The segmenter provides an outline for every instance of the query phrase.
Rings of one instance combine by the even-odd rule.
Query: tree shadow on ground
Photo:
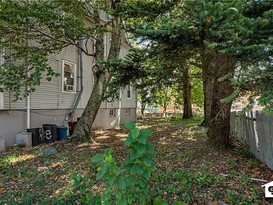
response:
[[[136,123],[140,129],[150,129],[154,132],[150,139],[155,147],[155,162],[157,166],[157,170],[153,173],[152,179],[150,184],[151,198],[161,197],[166,199],[171,203],[178,200],[181,200],[188,204],[212,204],[221,201],[228,201],[227,190],[234,190],[234,198],[239,194],[247,196],[249,189],[256,187],[258,196],[257,196],[259,204],[270,204],[272,201],[265,200],[263,196],[263,190],[260,186],[264,183],[250,181],[243,185],[241,177],[244,173],[250,178],[257,178],[269,181],[273,181],[273,171],[269,169],[263,164],[257,161],[252,157],[236,153],[232,150],[217,151],[207,144],[206,139],[206,130],[202,127],[198,126],[201,121],[197,119],[189,120],[169,120],[152,118]],[[97,153],[102,153],[105,148],[111,147],[113,150],[113,155],[118,163],[124,160],[128,155],[128,151],[123,143],[127,136],[129,131],[125,129],[111,129],[109,130],[100,130],[92,131],[92,135],[97,144],[86,143],[78,144],[72,144],[66,141],[60,141],[49,144],[45,144],[32,148],[14,148],[0,155],[0,203],[7,204],[74,204],[73,200],[75,201],[80,197],[71,190],[71,181],[69,177],[73,172],[82,173],[91,173],[95,176],[96,168],[90,164],[91,158]],[[48,146],[53,146],[57,148],[57,153],[52,155],[43,155],[40,150]],[[219,184],[212,181],[213,177],[219,177],[224,181]],[[184,182],[192,184],[191,188],[185,188]],[[223,174],[231,175],[225,178]],[[241,199],[236,199],[239,204]],[[195,188],[199,186],[200,184],[201,188]]]

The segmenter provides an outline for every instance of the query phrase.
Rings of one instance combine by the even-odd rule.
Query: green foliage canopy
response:
[[[59,75],[48,65],[48,59],[49,55],[58,53],[62,49],[71,45],[78,47],[87,54],[90,55],[85,48],[80,48],[79,39],[86,39],[93,38],[97,31],[95,27],[86,27],[85,22],[87,12],[83,5],[76,1],[71,0],[65,1],[46,1],[42,0],[34,1],[22,1],[6,0],[0,2],[0,33],[1,39],[0,46],[4,51],[3,56],[5,60],[0,70],[0,91],[8,90],[14,93],[16,99],[20,99],[22,92],[25,96],[30,92],[35,90],[35,86],[40,85],[42,77],[42,73],[46,73],[46,79],[50,81],[52,77]]]
[[[268,107],[272,107],[271,95],[272,91],[267,85],[271,74],[269,63],[272,55],[272,45],[273,41],[272,34],[273,0],[260,1],[254,0],[247,1],[241,0],[229,0],[231,1],[221,0],[217,1],[211,0],[185,0],[183,1],[173,1],[172,4],[158,15],[151,14],[147,17],[141,18],[141,15],[136,15],[128,16],[125,26],[126,29],[146,38],[167,44],[172,45],[174,49],[187,50],[191,50],[197,53],[201,53],[206,54],[207,52],[216,51],[231,56],[238,62],[238,66],[244,64],[255,65],[255,67],[252,78],[257,77],[255,81],[244,78],[244,82],[240,83],[244,85],[255,82],[255,89],[261,97],[260,103]],[[245,65],[246,70],[241,70],[242,73],[249,73],[248,69]],[[153,1],[153,3],[160,4],[160,1]],[[263,69],[261,69],[261,64],[264,64]],[[242,75],[246,77],[251,75]],[[236,97],[239,92],[233,96]],[[139,14],[143,13],[140,10]]]

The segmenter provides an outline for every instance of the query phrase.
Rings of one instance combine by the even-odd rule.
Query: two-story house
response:
[[[93,78],[92,69],[93,59],[78,50],[76,47],[71,46],[63,49],[59,54],[49,56],[49,65],[56,71],[60,73],[59,77],[52,78],[50,82],[43,79],[39,87],[32,93],[24,99],[16,102],[13,101],[13,94],[8,92],[0,93],[0,136],[5,139],[5,146],[13,146],[16,142],[16,134],[20,132],[24,132],[29,128],[38,128],[45,124],[54,124],[58,126],[64,125],[68,126],[69,115],[75,120],[81,116],[90,96],[93,84]],[[114,102],[102,102],[95,121],[92,128],[112,128],[130,121],[131,122],[136,120],[136,91],[129,84],[125,89],[121,90],[121,99]],[[120,58],[124,58],[131,47],[124,34],[120,52]],[[106,56],[109,49],[110,38],[110,34],[105,34],[105,40],[104,45]],[[0,62],[2,64],[4,59],[1,51]]]

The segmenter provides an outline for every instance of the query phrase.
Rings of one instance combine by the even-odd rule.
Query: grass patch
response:
[[[218,152],[206,144],[205,128],[199,126],[203,118],[184,120],[178,117],[168,120],[159,118],[147,119],[138,123],[139,127],[153,130],[152,142],[155,147],[155,162],[158,168],[153,172],[149,186],[150,198],[148,205],[155,199],[164,199],[170,204],[180,201],[186,204],[217,204],[224,202],[231,204],[270,204],[273,200],[265,200],[263,191],[261,187],[262,183],[251,180],[251,178],[257,178],[272,181],[273,172],[264,165],[251,157],[242,155],[233,150]],[[122,145],[129,131],[114,130],[94,131],[93,135],[98,145],[88,143],[76,145],[63,141],[42,145],[32,148],[24,147],[11,149],[0,155],[0,204],[77,204],[80,198],[80,194],[72,191],[72,182],[69,177],[73,173],[89,173],[95,177],[96,173],[96,167],[90,161],[95,154],[103,152],[105,148],[109,147],[113,148],[113,155],[117,161],[121,161],[128,156],[128,150]],[[40,151],[47,146],[53,146],[57,148],[57,152],[52,155],[45,155]]]

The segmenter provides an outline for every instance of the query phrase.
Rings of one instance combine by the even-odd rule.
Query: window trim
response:
[[[76,93],[77,89],[76,91],[77,87],[76,88],[77,84],[77,67],[76,63],[71,62],[66,60],[62,60],[62,77],[61,75],[62,81],[62,93],[74,93],[72,94]],[[64,90],[64,70],[65,64],[67,64],[74,67],[74,76],[73,81],[74,79],[73,84],[74,82],[73,88],[74,86],[73,91],[68,91]]]

